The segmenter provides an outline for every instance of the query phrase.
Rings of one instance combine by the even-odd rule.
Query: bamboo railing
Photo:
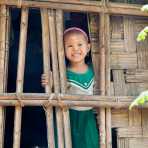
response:
[[[111,108],[127,108],[133,99],[135,97],[129,96],[111,96],[110,89],[110,46],[109,21],[110,15],[115,14],[127,15],[148,16],[148,14],[140,11],[140,6],[136,5],[122,4],[124,5],[109,2],[106,0],[102,0],[101,2],[93,1],[80,1],[58,0],[51,0],[44,2],[38,1],[29,1],[23,0],[21,4],[22,9],[21,20],[18,63],[17,74],[17,83],[16,93],[3,93],[6,81],[6,77],[4,77],[4,73],[6,73],[7,66],[6,62],[8,58],[7,52],[8,48],[8,40],[9,24],[6,18],[7,11],[6,6],[12,7],[18,7],[18,0],[13,0],[9,1],[5,0],[0,0],[0,30],[2,33],[0,37],[0,50],[2,58],[0,74],[2,79],[0,79],[1,83],[0,96],[0,148],[3,148],[4,126],[4,114],[3,116],[4,106],[15,106],[14,133],[13,148],[20,148],[21,127],[22,107],[25,106],[43,106],[46,114],[47,130],[48,147],[55,148],[55,138],[57,139],[59,148],[72,148],[71,134],[69,114],[69,107],[74,106],[90,106],[98,108],[100,129],[100,148],[112,148],[111,127]],[[65,59],[63,41],[63,13],[65,10],[77,12],[96,12],[94,13],[100,17],[99,27],[99,46],[98,50],[94,50],[94,54],[97,51],[99,55],[96,56],[92,53],[93,58],[99,57],[98,61],[95,63],[100,65],[98,72],[99,74],[99,81],[97,76],[96,80],[99,88],[97,88],[99,92],[92,96],[82,95],[67,95],[66,92],[67,86],[66,82],[65,65],[64,61]],[[43,94],[35,93],[37,94],[23,93],[24,70],[25,66],[26,43],[27,37],[28,15],[29,8],[40,8],[42,24],[42,35],[43,53],[44,73],[49,76],[49,80],[53,81],[53,86],[51,83],[45,87],[45,93]],[[57,137],[54,134],[53,106],[57,107],[56,108]],[[52,74],[49,72],[52,68]],[[148,105],[144,106],[148,108]]]
[[[66,73],[65,61],[64,63],[65,59],[64,49],[63,40],[63,11],[61,10],[57,10],[56,13],[56,20],[57,36],[57,45],[59,61],[60,78],[61,86],[60,84],[61,89],[61,93],[66,93],[67,86],[66,81],[66,75],[65,71]],[[67,148],[72,148],[71,135],[70,122],[69,115],[69,111],[67,107],[63,107],[63,111],[62,109],[63,115],[64,130],[65,146]],[[60,97],[59,99],[61,99]]]
[[[54,90],[55,94],[59,94],[60,92],[60,85],[59,76],[58,59],[57,48],[56,31],[56,17],[55,10],[50,10],[48,11],[49,17],[48,15],[49,19],[49,23],[50,37],[51,49],[52,57],[53,73]],[[58,138],[57,136],[58,146],[60,148],[64,148],[64,139],[63,122],[62,109],[60,107],[56,107],[56,114],[57,128],[57,132]]]
[[[26,45],[27,35],[28,19],[28,8],[22,8],[21,17],[20,33],[19,50],[18,62],[17,73],[16,91],[16,93],[18,96],[18,104],[15,108],[15,112],[14,127],[13,145],[13,148],[19,148],[20,146],[21,129],[21,124],[22,110],[22,106],[20,94],[23,92],[24,73],[25,65],[25,56],[24,56],[26,52]]]
[[[50,70],[50,52],[49,35],[49,27],[48,14],[48,10],[46,9],[42,9],[41,12],[42,28],[42,36],[43,52],[43,58],[44,70],[44,74],[46,74],[47,75],[49,80],[50,80],[52,79],[48,77],[51,77],[50,72],[49,74]],[[55,148],[54,137],[54,131],[53,114],[53,108],[48,102],[49,100],[49,103],[52,98],[50,96],[46,104],[45,105],[46,118],[47,126],[47,131],[48,147],[53,148]],[[45,86],[45,91],[48,95],[49,94],[52,92],[51,88],[52,90],[50,83],[49,84]]]
[[[0,30],[1,34],[0,39],[0,66],[1,64],[0,71],[0,91],[1,93],[5,92],[6,86],[7,73],[6,75],[8,64],[8,53],[9,41],[9,37],[10,21],[9,12],[5,5],[1,5],[0,8]],[[4,115],[4,107],[2,106],[0,106],[0,148],[4,147],[3,146],[4,136],[4,124],[5,120]]]

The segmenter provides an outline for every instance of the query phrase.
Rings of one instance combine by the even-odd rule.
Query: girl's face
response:
[[[86,39],[83,34],[79,33],[81,34],[72,33],[72,34],[67,35],[64,39],[65,48],[66,58],[69,60],[70,64],[79,64],[85,62],[85,58],[90,49],[90,45]]]

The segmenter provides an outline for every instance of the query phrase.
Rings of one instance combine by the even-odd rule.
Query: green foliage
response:
[[[148,4],[144,5],[141,9],[143,11],[148,12]]]
[[[148,26],[147,26],[138,34],[137,41],[144,41],[148,35]]]
[[[148,35],[148,26],[147,26],[138,34],[137,41],[144,41]],[[144,5],[141,9],[143,11],[148,12],[148,4]]]

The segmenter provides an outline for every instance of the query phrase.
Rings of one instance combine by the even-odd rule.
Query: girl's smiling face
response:
[[[80,64],[85,62],[85,58],[90,49],[90,45],[87,40],[82,33],[70,33],[72,34],[68,34],[64,39],[65,48],[66,58],[69,60],[70,64]]]

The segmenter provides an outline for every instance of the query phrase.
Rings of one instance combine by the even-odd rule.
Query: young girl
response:
[[[73,27],[64,31],[64,38],[65,54],[68,61],[67,71],[66,72],[67,76],[67,80],[69,85],[67,92],[67,93],[72,94],[84,94],[91,95],[93,94],[94,74],[92,66],[85,63],[85,59],[90,50],[90,44],[89,44],[87,35],[82,29],[74,27]],[[99,136],[96,124],[95,116],[91,107],[74,107],[70,108],[70,121],[71,125],[72,143],[72,147],[75,148],[99,148]],[[46,84],[44,79],[44,81],[42,81],[42,84]]]

